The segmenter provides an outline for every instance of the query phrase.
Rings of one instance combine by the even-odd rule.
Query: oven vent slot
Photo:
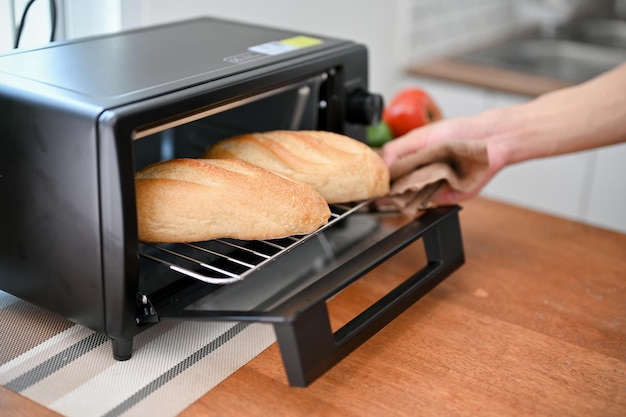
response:
[[[331,215],[329,222],[311,234],[269,240],[247,241],[228,239],[220,239],[202,242],[188,243],[164,244],[140,243],[140,256],[159,263],[174,271],[203,282],[211,284],[232,284],[243,280],[253,273],[316,235],[369,204],[369,200],[350,205],[330,205]]]

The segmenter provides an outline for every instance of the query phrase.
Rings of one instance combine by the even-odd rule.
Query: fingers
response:
[[[474,192],[470,193],[464,193],[453,189],[447,184],[445,184],[434,194],[430,201],[434,205],[440,206],[447,205],[457,205],[463,201],[471,199],[475,194]]]
[[[451,140],[460,139],[467,130],[466,127],[467,123],[465,119],[460,118],[437,121],[413,130],[403,136],[387,142],[381,149],[381,155],[388,167],[398,159],[405,155],[416,152],[427,146],[441,142]]]
[[[459,203],[461,197],[458,192],[454,190],[447,184],[444,184],[432,197],[429,203],[436,205],[454,205]]]
[[[416,129],[400,137],[386,143],[380,150],[380,154],[387,166],[391,166],[395,161],[403,156],[417,151],[421,149],[426,145],[426,141],[429,135],[429,126]]]
[[[476,119],[466,118],[458,118],[438,121],[411,131],[403,136],[388,142],[381,148],[379,154],[388,167],[396,167],[403,164],[397,161],[405,156],[419,151],[428,146],[452,140],[481,140],[485,139],[483,123],[476,123]],[[438,205],[453,205],[469,199],[477,195],[484,184],[500,167],[492,166],[484,182],[469,192],[462,192],[454,190],[447,184],[441,187],[431,198],[431,203]],[[492,165],[493,152],[488,152],[489,164]]]

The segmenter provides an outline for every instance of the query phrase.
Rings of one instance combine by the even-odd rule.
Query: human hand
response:
[[[476,187],[467,192],[456,191],[447,183],[440,187],[431,199],[432,203],[438,205],[456,204],[460,202],[476,196],[486,184],[504,165],[504,159],[499,151],[497,138],[492,132],[491,114],[472,117],[462,117],[443,120],[414,130],[385,144],[381,149],[381,155],[386,164],[390,167],[402,157],[434,145],[450,141],[469,140],[485,142],[487,150],[489,167],[487,173]]]

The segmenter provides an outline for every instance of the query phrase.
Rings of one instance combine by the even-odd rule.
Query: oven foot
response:
[[[130,359],[132,355],[133,345],[133,338],[129,339],[124,339],[126,340],[118,339],[112,339],[112,346],[114,360],[115,359],[119,361],[124,361]]]

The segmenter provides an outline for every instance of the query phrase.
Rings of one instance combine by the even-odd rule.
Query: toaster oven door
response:
[[[459,207],[443,207],[426,211],[415,220],[398,213],[379,213],[370,211],[365,204],[357,210],[332,207],[339,220],[328,227],[297,242],[281,240],[264,242],[214,242],[182,247],[144,247],[145,268],[170,269],[170,273],[187,273],[190,281],[217,283],[201,285],[183,294],[154,293],[147,296],[153,316],[147,319],[218,320],[272,323],[290,384],[296,386],[306,386],[364,342],[438,284],[464,262],[464,256],[458,218]],[[366,309],[349,318],[344,314],[334,315],[332,307],[334,298],[350,290],[353,285],[359,285],[377,299]],[[415,265],[415,271],[408,277],[397,276],[393,266],[395,257],[408,257]],[[225,253],[216,253],[214,245],[229,244]]]

